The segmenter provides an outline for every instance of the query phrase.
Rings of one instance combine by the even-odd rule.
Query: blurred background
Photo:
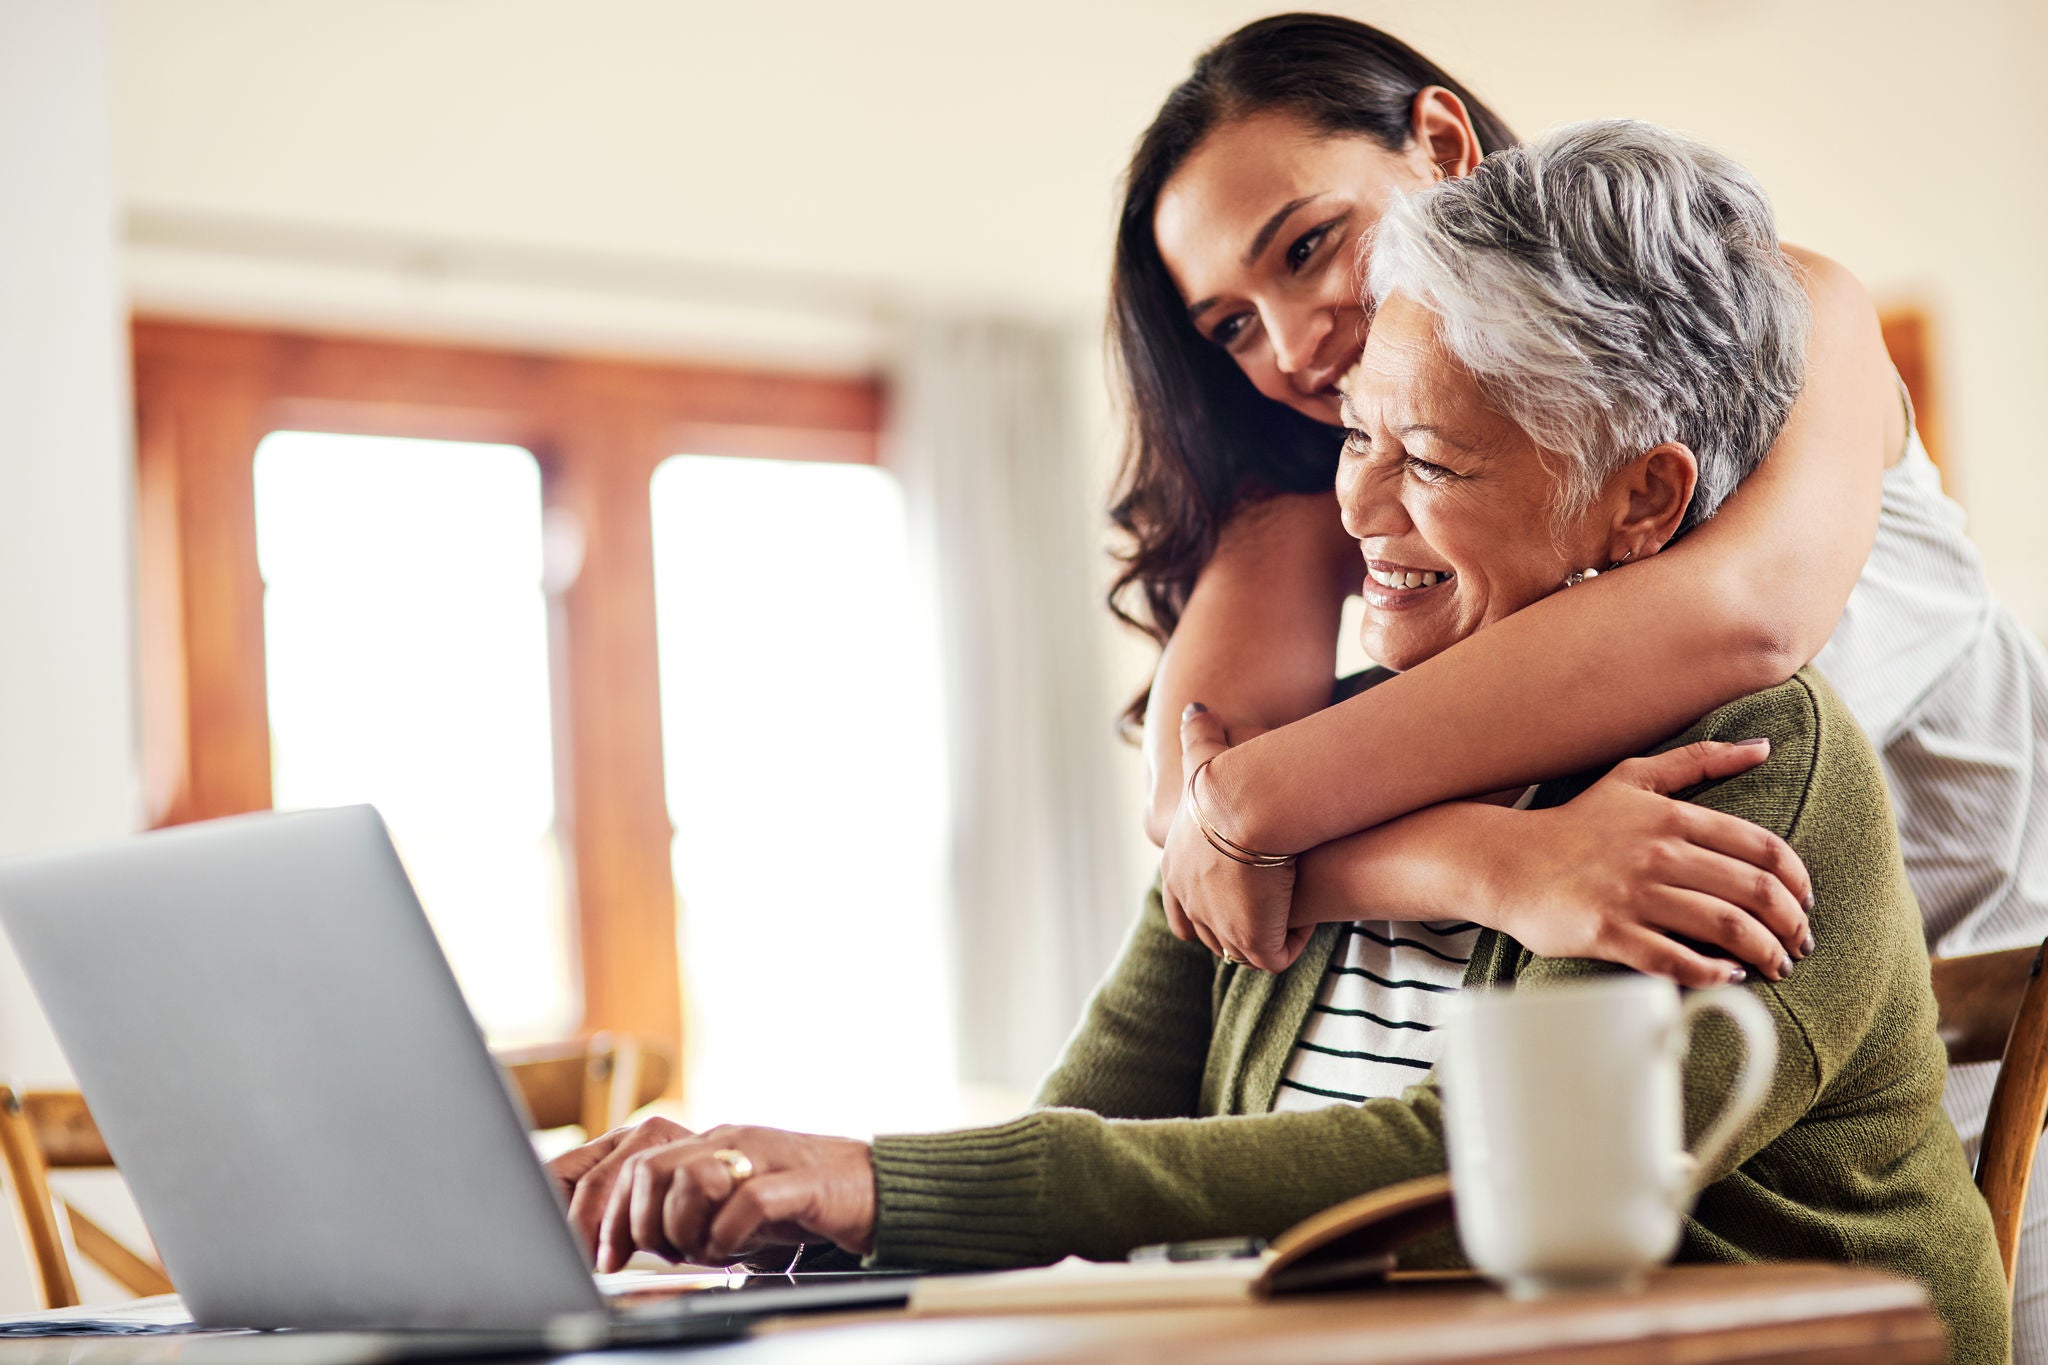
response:
[[[1117,451],[1100,328],[1118,172],[1136,136],[1203,46],[1276,7],[1214,0],[987,3],[611,0],[0,0],[0,704],[0,852],[29,851],[271,805],[379,804],[485,1031],[505,1046],[610,1030],[676,1052],[683,1115],[861,1133],[998,1116],[1022,1102],[1114,950],[1152,868],[1138,826],[1141,768],[1112,722],[1152,660],[1100,607],[1109,567],[1103,506]],[[1846,261],[1876,292],[1938,460],[2004,597],[2033,629],[2048,627],[2048,474],[2039,404],[2048,367],[2048,181],[2036,166],[2048,131],[2048,9],[2031,0],[1384,1],[1330,7],[1388,28],[1443,63],[1526,135],[1568,119],[1631,114],[1685,129],[1745,161],[1772,191],[1785,235]],[[0,954],[0,1077],[61,1085],[64,1063],[11,961]],[[0,1241],[0,1309],[31,1306],[10,1245]]]

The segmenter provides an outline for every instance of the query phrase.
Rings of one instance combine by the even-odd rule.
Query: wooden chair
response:
[[[2018,1246],[2034,1159],[2048,1116],[2048,975],[2043,972],[2044,945],[1932,961],[1939,1030],[1951,1066],[1987,1062],[1999,1064],[1976,1164],[1975,1181],[1991,1211],[1996,1239],[2010,1291],[2015,1273]]]
[[[134,1295],[173,1293],[173,1286],[158,1261],[133,1250],[48,1187],[51,1170],[112,1169],[113,1161],[81,1095],[75,1091],[20,1092],[0,1084],[0,1162],[43,1303],[52,1309],[80,1303],[69,1255],[74,1251]],[[633,1111],[665,1093],[672,1069],[667,1053],[632,1039],[600,1034],[590,1040],[509,1050],[497,1054],[524,1103],[535,1131],[579,1127],[586,1139],[624,1123]]]

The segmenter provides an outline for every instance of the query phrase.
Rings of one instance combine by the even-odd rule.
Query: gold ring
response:
[[[1249,965],[1248,959],[1237,956],[1229,952],[1225,952],[1223,956],[1225,962],[1234,965],[1242,966]]]
[[[711,1155],[727,1167],[735,1186],[742,1184],[753,1177],[755,1173],[754,1163],[746,1154],[735,1149],[716,1149]]]

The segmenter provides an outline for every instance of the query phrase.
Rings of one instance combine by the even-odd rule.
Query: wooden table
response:
[[[1410,1280],[1363,1291],[1226,1308],[1043,1313],[1002,1317],[913,1318],[899,1312],[780,1320],[744,1342],[545,1357],[559,1365],[850,1365],[1328,1365],[1344,1362],[1511,1362],[1515,1365],[1606,1365],[1621,1361],[1705,1365],[1721,1362],[1801,1362],[1816,1365],[1936,1365],[1946,1359],[1944,1332],[1919,1285],[1886,1273],[1827,1264],[1681,1266],[1659,1271],[1639,1295],[1591,1294],[1518,1304],[1473,1278]],[[285,1337],[0,1340],[0,1365],[16,1362],[275,1362],[279,1348],[300,1365],[333,1365],[367,1359],[362,1338]]]
[[[1518,1304],[1476,1279],[1414,1280],[1359,1292],[1228,1308],[1038,1314],[996,1318],[911,1319],[895,1314],[821,1324],[792,1320],[747,1342],[689,1353],[688,1360],[720,1365],[812,1365],[856,1361],[935,1365],[1334,1365],[1338,1362],[1514,1362],[1518,1365],[1599,1365],[1603,1362],[1840,1362],[1845,1365],[1946,1361],[1945,1335],[1920,1286],[1886,1273],[1828,1264],[1679,1266],[1658,1272],[1640,1295],[1595,1294]]]

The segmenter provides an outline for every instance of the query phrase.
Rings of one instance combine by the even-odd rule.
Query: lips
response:
[[[1455,572],[1447,569],[1432,569],[1380,560],[1368,560],[1366,577],[1360,590],[1369,604],[1379,609],[1397,609],[1416,605],[1449,591],[1456,580]]]

